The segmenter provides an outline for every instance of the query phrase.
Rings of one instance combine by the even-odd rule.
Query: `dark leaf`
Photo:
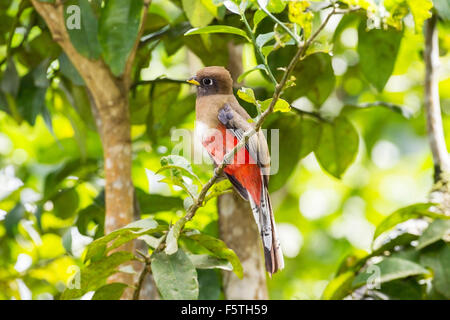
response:
[[[123,73],[127,59],[133,47],[138,35],[141,11],[143,4],[142,0],[110,0],[106,2],[105,6],[102,10],[99,25],[99,39],[102,49],[102,54],[105,61],[110,67],[113,74],[117,76]]]
[[[358,31],[358,52],[360,59],[360,67],[363,74],[368,81],[375,86],[378,91],[382,91],[393,71],[402,36],[402,33],[392,28],[387,29],[389,30],[373,29],[367,32],[365,23],[361,22],[359,26]]]
[[[323,168],[329,173],[339,179],[354,160],[358,152],[359,140],[358,133],[350,121],[343,117],[337,117],[332,123],[322,122],[321,127],[321,133],[319,142],[315,152],[318,161]]]
[[[98,36],[98,22],[93,10],[88,0],[72,0],[64,2],[64,12],[66,24],[66,28],[72,43],[79,53],[90,59],[98,59],[101,53],[101,49]],[[112,2],[110,0],[106,3]]]
[[[321,52],[317,52],[308,56],[296,66],[292,74],[296,78],[295,82],[295,86],[286,89],[284,93],[284,98],[291,102],[298,98],[305,96],[317,106],[322,105],[334,89],[335,83],[335,77],[331,62],[331,58],[329,54]]]
[[[92,300],[119,300],[122,295],[124,291],[124,290],[129,286],[123,283],[112,283],[103,286],[96,290],[95,294],[93,295]]]

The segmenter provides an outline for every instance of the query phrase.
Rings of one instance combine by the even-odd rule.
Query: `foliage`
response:
[[[410,298],[449,299],[450,260],[448,238],[449,218],[433,211],[434,203],[422,203],[431,186],[432,164],[425,143],[424,115],[421,110],[423,61],[423,23],[435,11],[440,18],[440,28],[448,31],[449,9],[446,0],[411,0],[399,1],[345,0],[336,3],[334,26],[318,29],[331,9],[328,1],[272,1],[152,0],[132,69],[132,85],[128,98],[132,126],[133,174],[136,198],[142,219],[106,235],[102,150],[88,91],[73,62],[52,39],[48,28],[28,1],[13,0],[0,5],[0,182],[0,288],[0,298],[119,299],[127,285],[105,281],[116,272],[132,272],[130,262],[150,266],[162,299],[221,298],[221,278],[217,270],[243,276],[243,268],[237,255],[218,238],[215,198],[231,189],[229,181],[217,182],[208,192],[197,215],[186,217],[212,173],[210,166],[191,164],[188,157],[170,154],[176,143],[169,138],[172,128],[192,129],[195,95],[181,80],[189,77],[188,65],[229,65],[228,43],[243,47],[244,71],[237,80],[246,84],[235,94],[256,122],[272,101],[272,95],[298,48],[308,43],[308,50],[295,67],[263,128],[279,130],[279,137],[268,135],[269,145],[278,140],[279,167],[270,180],[276,220],[290,232],[282,233],[282,246],[286,248],[286,269],[268,283],[271,298],[376,298],[405,299]],[[112,74],[120,78],[139,32],[144,5],[142,0],[76,1],[64,1],[65,20],[72,18],[68,6],[78,5],[81,11],[81,29],[66,28],[77,53],[108,66]],[[141,257],[121,250],[121,246],[137,238],[146,242],[149,249]],[[448,72],[440,85],[444,113],[448,112],[450,83]],[[441,31],[442,60],[449,62],[449,38]],[[413,220],[426,226],[413,233],[404,226]],[[379,272],[379,283],[371,282],[373,273]],[[188,60],[188,51],[199,59]],[[444,114],[446,132],[450,123]],[[320,30],[313,42],[307,41]]]

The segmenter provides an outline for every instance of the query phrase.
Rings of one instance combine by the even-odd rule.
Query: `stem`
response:
[[[250,34],[251,40],[260,58],[263,62],[266,68],[267,73],[275,86],[277,85],[277,81],[274,76],[270,68],[266,59],[262,53],[259,47],[256,43],[255,35],[254,34],[246,18],[244,13],[241,13],[241,18],[245,25],[249,34]]]
[[[149,80],[143,80],[137,81],[131,85],[131,89],[132,89],[140,85],[144,85],[156,83],[163,83],[165,82],[187,84],[186,80],[173,79],[169,78],[155,78],[157,79]]]
[[[426,70],[425,73],[425,108],[427,124],[428,137],[434,162],[435,174],[435,183],[441,179],[441,173],[448,173],[450,170],[448,155],[444,134],[441,113],[439,97],[438,80],[439,54],[437,25],[437,18],[435,14],[431,18],[426,21],[425,34],[425,48],[424,57]]]
[[[277,18],[265,8],[259,6],[259,4],[258,3],[258,7],[265,13],[274,21],[282,27],[292,38],[296,43],[298,47],[299,46],[302,45],[301,44],[299,39],[297,35],[290,30],[286,25]]]

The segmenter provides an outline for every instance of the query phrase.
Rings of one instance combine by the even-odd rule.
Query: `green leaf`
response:
[[[186,116],[193,111],[193,105],[195,105],[195,99],[192,94],[181,100],[177,100],[181,87],[179,83],[156,83],[151,89],[150,94],[144,91],[141,99],[135,102],[138,104],[146,103],[149,99],[149,108],[147,112],[146,125],[147,123],[147,133],[153,143],[157,143],[159,139],[170,136],[170,129],[178,124],[183,122]],[[140,116],[145,120],[145,114]],[[172,116],[168,118],[167,113]]]
[[[308,56],[297,64],[292,74],[296,78],[295,82],[295,86],[286,88],[283,95],[288,101],[292,101],[303,96],[305,96],[317,106],[322,105],[334,89],[335,83],[335,77],[331,62],[331,58],[329,54],[322,52],[318,52]]]
[[[67,219],[73,216],[76,212],[78,208],[79,202],[79,198],[78,194],[74,188],[69,188],[59,191],[52,199],[54,206],[53,213],[58,217],[63,219]]]
[[[61,73],[70,80],[74,84],[79,86],[83,86],[84,85],[84,81],[65,53],[61,53],[61,54],[58,59]]]
[[[198,275],[199,289],[199,295],[198,300],[219,300],[220,298],[222,287],[222,282],[221,278],[220,273],[215,270],[199,269],[201,270],[197,270]]]
[[[268,32],[270,33],[259,34],[256,38],[256,45],[260,48],[261,48],[268,42],[274,38],[275,34],[275,32]]]
[[[182,37],[185,45],[196,55],[200,58],[204,65],[227,65],[228,61],[228,44],[230,40],[230,36],[226,34],[210,34],[206,35],[194,35],[187,37]]]
[[[322,122],[322,130],[318,146],[315,152],[318,161],[325,170],[336,178],[341,178],[342,175],[354,160],[357,154],[359,142],[359,137],[357,132],[352,123],[343,117],[337,117],[332,123]]]
[[[93,223],[97,225],[95,231],[94,239],[98,238],[104,235],[104,231],[105,211],[104,205],[99,205],[94,203],[80,210],[77,215],[77,220],[76,224],[78,229],[81,234],[86,235],[90,235],[88,232],[88,228],[89,224]]]
[[[377,227],[374,234],[374,239],[384,232],[405,221],[423,216],[427,216],[432,218],[436,218],[449,219],[450,217],[447,217],[441,214],[435,213],[429,210],[432,206],[436,205],[432,203],[418,203],[399,209],[384,219]]]
[[[228,260],[233,267],[233,271],[238,277],[242,279],[243,275],[243,269],[238,257],[232,249],[229,249],[223,241],[208,235],[204,234],[185,234],[183,235],[197,242],[202,246],[207,249],[212,253],[219,258]]]
[[[450,244],[441,241],[426,248],[422,254],[421,252],[420,260],[421,264],[432,269],[433,271],[433,279],[432,283],[434,288],[448,299],[450,299]]]
[[[101,53],[101,49],[98,37],[98,22],[96,17],[88,0],[71,0],[64,3],[64,18],[66,22],[66,28],[70,38],[71,42],[78,52],[89,59],[98,59]],[[69,7],[71,10],[68,11]]]
[[[160,161],[162,166],[156,173],[159,173],[165,170],[171,169],[172,172],[175,172],[172,170],[179,170],[193,177],[198,181],[201,181],[198,177],[193,171],[192,167],[189,161],[185,158],[181,156],[177,155],[170,155],[162,157]]]
[[[64,234],[62,237],[62,244],[67,253],[72,254],[72,230],[70,227]]]
[[[389,300],[419,300],[424,299],[426,289],[426,285],[418,283],[418,281],[414,279],[400,279],[387,282],[382,284],[379,291],[388,296]]]
[[[191,261],[195,267],[195,268],[200,269],[216,269],[214,268],[230,271],[234,270],[230,262],[224,259],[220,259],[206,254],[189,254],[188,256]]]
[[[261,21],[266,17],[267,17],[267,14],[263,11],[259,9],[254,13],[253,20],[254,29],[256,29],[256,28]]]
[[[6,215],[3,223],[6,230],[8,236],[10,237],[14,237],[14,236],[17,231],[18,225],[21,219],[24,217],[25,213],[25,208],[20,202],[15,205],[13,209],[9,211]]]
[[[119,300],[122,295],[124,291],[124,290],[129,286],[123,283],[112,283],[103,286],[96,290],[96,291],[91,300]]]
[[[224,1],[223,2],[224,6],[231,12],[235,14],[241,15],[240,14],[240,10],[237,4],[234,2],[230,0],[226,0]]]
[[[283,11],[286,5],[286,2],[281,0],[259,0],[257,1],[260,7],[266,9],[271,12],[274,13],[279,13]]]
[[[352,284],[354,289],[355,288],[362,286],[373,280],[380,284],[394,280],[399,279],[406,278],[411,276],[428,274],[429,272],[424,268],[418,264],[412,262],[404,259],[390,257],[388,258],[384,258],[381,262],[374,265],[370,267],[356,276]],[[380,273],[377,275],[376,269]]]
[[[433,0],[434,8],[435,6],[436,11],[440,18],[447,21],[450,20],[450,2],[447,0]]]
[[[283,112],[289,112],[291,109],[290,104],[286,101],[283,99],[279,98],[276,102],[273,111],[276,112],[278,111]],[[269,107],[272,101],[272,97],[268,99],[261,102],[261,110],[264,111]]]
[[[190,23],[194,27],[198,27],[198,28],[206,26],[214,19],[214,16],[203,3],[202,1],[196,0],[181,0],[182,5],[185,13]]]
[[[419,239],[419,243],[418,244],[417,249],[421,249],[449,236],[450,236],[450,220],[443,220],[437,219],[432,222],[423,233]]]
[[[143,4],[142,0],[108,0],[101,12],[99,30],[99,39],[102,49],[102,54],[105,61],[110,67],[113,74],[117,76],[123,73],[127,59],[133,47],[138,35],[141,11]]]
[[[389,28],[388,30],[374,29],[367,31],[364,23],[360,23],[358,30],[358,46],[357,50],[360,58],[360,62],[359,64],[363,75],[378,91],[382,91],[393,71],[402,38],[402,32],[398,31],[393,28]],[[377,51],[373,49],[377,47]]]
[[[17,110],[20,114],[30,125],[34,125],[38,115],[45,115],[48,111],[46,106],[45,97],[47,91],[47,87],[39,87],[35,85],[35,82],[33,73],[31,70],[21,81],[20,88],[18,93],[17,104]]]
[[[431,10],[433,6],[433,4],[432,0],[407,0],[407,2],[411,12],[414,19],[415,27],[416,32],[421,32],[425,21],[426,20],[432,16]]]
[[[228,179],[224,179],[213,185],[208,192],[208,193],[205,198],[204,202],[206,203],[207,202],[211,199],[220,195],[228,191],[232,190],[232,186],[230,181]]]
[[[68,161],[59,166],[59,168],[51,172],[45,177],[44,186],[44,199],[48,200],[55,194],[60,187],[61,183],[70,175],[76,176],[80,179],[85,179],[98,169],[97,160],[93,159],[88,159],[84,160],[78,159],[75,159]]]
[[[18,92],[20,83],[20,79],[16,69],[14,61],[11,58],[7,60],[7,65],[6,69],[2,75],[2,78],[0,82],[0,90],[11,95],[11,96],[16,97],[16,96]]]
[[[164,225],[159,225],[155,220],[148,218],[149,219],[144,219],[133,222],[123,228],[116,230],[102,237],[97,239],[88,245],[84,259],[85,261],[102,256],[108,252],[122,245],[143,235],[162,231],[168,228]]]
[[[342,299],[351,293],[352,283],[355,277],[355,273],[351,271],[343,273],[338,276],[330,281],[324,291],[322,295],[322,299],[327,300],[340,300]]]
[[[237,80],[238,83],[242,82],[245,77],[254,71],[259,70],[263,70],[266,74],[267,72],[266,68],[264,64],[260,64],[246,71],[239,76]]]
[[[187,31],[184,35],[186,36],[198,34],[202,34],[221,33],[234,34],[243,37],[249,41],[250,43],[250,40],[247,35],[245,31],[241,29],[239,29],[235,27],[223,25],[214,25],[212,26],[208,26],[200,28],[194,28]]]
[[[60,298],[62,300],[67,300],[79,298],[86,292],[96,290],[105,284],[108,277],[117,272],[120,265],[131,260],[136,259],[132,253],[123,251],[115,252],[108,256],[103,257],[102,259],[91,263],[81,271],[80,288],[76,289],[66,289],[62,294]]]
[[[175,254],[169,255],[163,252],[153,253],[152,258],[151,267],[155,282],[163,299],[170,300],[195,300],[198,298],[199,288],[196,269],[188,257],[181,248]]]
[[[256,105],[257,103],[253,90],[251,88],[241,87],[238,91],[237,93],[239,97],[240,98],[245,101],[253,104]]]

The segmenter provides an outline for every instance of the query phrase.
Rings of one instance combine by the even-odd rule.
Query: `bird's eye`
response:
[[[203,85],[209,86],[213,84],[213,80],[209,78],[204,78],[202,81]]]

